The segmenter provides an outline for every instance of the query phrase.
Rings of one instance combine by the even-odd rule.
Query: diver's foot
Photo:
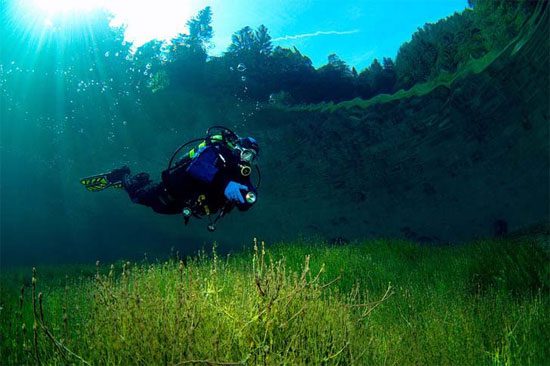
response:
[[[117,188],[124,188],[124,182],[126,178],[130,176],[130,170],[127,166],[123,166],[108,173],[104,173],[80,179],[80,183],[89,191],[95,191],[93,192],[101,191],[105,189],[110,187]]]
[[[130,175],[130,170],[128,166],[124,166],[122,167],[114,170],[107,174],[106,177],[110,184],[111,183],[119,183],[124,182],[125,178],[129,175]]]

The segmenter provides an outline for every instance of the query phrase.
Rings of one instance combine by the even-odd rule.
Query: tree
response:
[[[174,83],[169,83],[174,87],[185,85],[194,90],[198,90],[204,86],[205,74],[205,66],[207,58],[207,49],[210,43],[213,33],[211,25],[212,17],[211,7],[206,7],[200,10],[196,16],[191,19],[186,23],[189,28],[189,34],[180,33],[173,39],[166,68],[169,78]]]
[[[268,28],[261,24],[255,32],[255,38],[256,42],[255,43],[258,53],[262,55],[267,56],[271,55],[273,47],[271,41],[271,37],[268,33]]]
[[[534,13],[538,5],[547,6],[547,1],[527,0],[470,0],[468,4],[474,8],[475,22],[482,32],[485,46],[489,50],[502,48],[512,39],[519,34],[519,32],[527,19]]]
[[[234,71],[234,78],[237,89],[241,80],[246,80],[247,96],[258,99],[267,99],[274,85],[275,81],[271,76],[273,73],[271,66],[272,43],[268,30],[264,25],[260,25],[255,32],[251,27],[247,26],[234,33],[232,37],[232,42],[224,56]],[[244,69],[239,70],[241,64]]]
[[[383,60],[383,68],[381,81],[380,86],[380,90],[379,88],[380,93],[390,93],[394,91],[397,78],[396,76],[394,63],[392,59],[384,57]]]
[[[395,68],[398,79],[398,86],[407,89],[418,83],[429,80],[436,62],[438,54],[438,48],[436,42],[434,42],[434,24],[425,24],[423,28],[419,28],[417,32],[413,34],[411,41],[404,43],[400,48],[396,57]]]
[[[228,49],[228,54],[237,56],[247,56],[253,52],[255,41],[255,36],[254,32],[251,27],[247,26],[238,31],[232,35],[232,42]]]
[[[330,100],[337,101],[354,98],[355,94],[355,88],[354,86],[355,80],[349,66],[335,54],[328,55],[328,63],[317,70],[317,79],[312,90],[313,95],[320,101],[328,101]]]
[[[162,80],[164,82],[166,81],[161,79],[167,73],[162,69],[164,56],[163,52],[164,42],[156,40],[152,40],[138,48],[133,59],[133,65],[132,69],[134,70],[133,80],[136,85],[145,85],[149,86],[151,90],[160,90],[163,84],[158,81]]]
[[[300,52],[295,46],[293,49],[283,48],[278,46],[274,50],[270,58],[270,69],[269,76],[272,81],[271,92],[275,92],[284,91],[289,92],[294,100],[301,102],[309,101],[311,94],[311,83],[315,76],[315,70],[310,59],[300,53]]]
[[[200,58],[206,60],[207,54],[207,48],[209,47],[213,34],[213,30],[211,25],[212,17],[211,8],[208,6],[199,11],[197,15],[188,21],[186,24],[189,29],[189,34],[181,33],[176,36],[172,41],[171,54],[171,58],[174,60],[188,56],[190,54],[194,54]]]
[[[339,73],[343,76],[349,76],[351,75],[351,71],[349,67],[340,57],[335,54],[330,54],[328,57],[328,68],[329,68]]]
[[[356,87],[358,96],[364,99],[367,99],[373,96],[373,90],[371,84],[371,77],[369,68],[368,67],[359,73],[356,82]]]
[[[381,93],[389,93],[393,91],[396,83],[395,67],[391,58],[383,58],[382,64],[376,59],[374,59],[370,66],[362,71],[358,76],[357,81],[357,88],[359,96],[363,98],[368,98]]]
[[[383,68],[379,61],[375,58],[369,67],[370,81],[369,83],[374,94],[379,94],[383,86],[383,81],[384,73]]]
[[[200,10],[198,14],[187,22],[187,25],[189,29],[189,35],[187,40],[187,44],[192,48],[200,49],[205,52],[209,48],[210,44],[213,34],[213,29],[211,25],[212,19],[212,12],[210,6],[208,6],[201,10]]]

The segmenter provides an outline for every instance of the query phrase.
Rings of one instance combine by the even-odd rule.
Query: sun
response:
[[[157,0],[153,2],[132,0],[27,0],[28,8],[38,18],[42,19],[42,23],[47,27],[52,24],[52,20],[56,18],[73,18],[79,13],[83,13],[100,9],[105,10],[113,15],[111,26],[125,26],[125,40],[129,41],[138,46],[152,39],[168,40],[180,33],[186,32],[186,22],[201,9],[208,4],[208,0]]]

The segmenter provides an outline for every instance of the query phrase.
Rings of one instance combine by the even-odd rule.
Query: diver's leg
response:
[[[181,210],[175,205],[173,200],[167,193],[162,182],[158,183],[155,183],[150,180],[148,173],[141,173],[134,176],[128,176],[124,183],[124,187],[128,194],[131,200],[135,203],[151,207],[155,212],[165,214],[175,214],[180,213]]]
[[[127,192],[132,202],[150,207],[158,213],[171,214],[179,213],[179,208],[167,192],[162,182],[155,183],[150,180],[149,174],[145,173],[140,173],[132,176],[130,170],[127,166],[123,166],[108,173],[105,173],[94,176],[83,178],[79,181],[90,191],[100,191],[109,187],[122,188]]]
[[[157,184],[154,184],[150,179],[149,174],[145,173],[140,173],[132,176],[128,175],[124,178],[123,182],[123,186],[130,198],[134,203],[142,204],[147,206],[151,206],[151,202],[155,194]]]
[[[128,166],[123,166],[123,167],[116,169],[113,170],[107,174],[106,173],[106,177],[110,183],[116,183],[118,182],[123,183],[125,179],[129,176],[131,172]]]

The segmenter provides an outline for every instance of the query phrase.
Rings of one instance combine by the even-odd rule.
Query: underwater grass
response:
[[[38,271],[18,289],[21,273],[3,274],[0,319],[2,364],[108,364],[121,365],[246,364],[289,365],[322,364],[453,364],[457,365],[502,364],[540,365],[549,363],[548,341],[550,333],[548,317],[549,301],[548,251],[534,241],[523,239],[519,241],[481,241],[467,245],[431,247],[402,241],[380,240],[340,246],[312,243],[279,244],[266,248],[255,243],[253,251],[220,257],[215,253],[200,252],[196,257],[153,263],[120,262],[112,265],[70,269],[72,274],[45,277]]]

